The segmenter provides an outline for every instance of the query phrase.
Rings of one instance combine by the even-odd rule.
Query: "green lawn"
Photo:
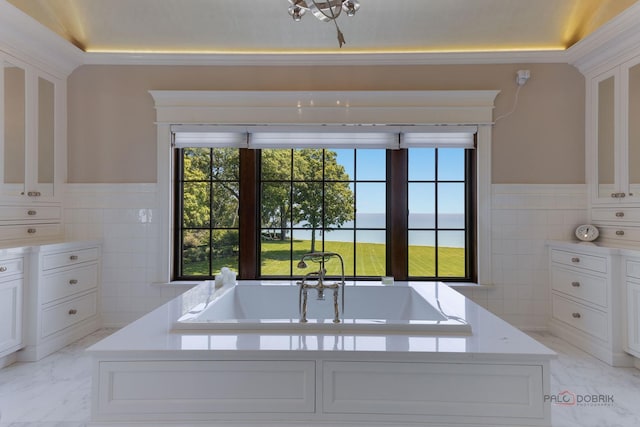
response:
[[[334,242],[326,241],[324,250],[338,253],[343,257],[345,264],[345,275],[350,276],[385,276],[385,248],[384,244],[362,243],[357,245],[355,272],[353,264],[354,254],[354,244],[350,242]],[[306,270],[298,269],[297,264],[303,254],[309,252],[310,246],[310,241],[293,241],[293,262],[290,258],[289,241],[263,241],[262,245],[261,264],[261,275],[266,276],[289,276],[292,262],[294,275],[302,275],[314,268],[311,264]],[[435,276],[435,248],[428,246],[409,246],[409,276]],[[464,248],[440,247],[439,252],[439,277],[464,277]],[[208,266],[206,261],[191,263],[185,267],[184,275],[208,275]],[[224,266],[237,265],[237,259],[233,257],[219,257],[213,261],[213,272],[217,272]],[[334,259],[325,264],[329,275],[340,275],[339,262]]]

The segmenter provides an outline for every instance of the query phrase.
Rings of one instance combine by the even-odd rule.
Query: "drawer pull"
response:
[[[571,283],[571,286],[574,287],[580,287],[580,282],[575,281]]]
[[[41,192],[37,191],[30,191],[26,194],[30,197],[37,197],[41,196]]]
[[[616,235],[621,236],[622,236],[626,233],[622,230],[617,230],[616,233]]]
[[[78,280],[76,279],[71,279],[70,281],[69,279],[69,284],[72,285],[76,285],[78,282]]]
[[[9,269],[5,266],[0,266],[0,272],[5,272]]]
[[[75,309],[70,309],[68,312],[69,315],[73,315],[77,314],[77,310]]]
[[[35,234],[37,230],[34,228],[30,228],[26,231],[30,234]]]
[[[615,215],[616,217],[621,218],[625,216],[624,213],[625,212],[616,212]]]
[[[72,261],[78,260],[78,256],[76,255],[72,255],[68,258]]]
[[[572,313],[572,317],[576,319],[577,319],[581,318],[581,314],[577,312],[573,312],[575,313]]]
[[[573,257],[572,259],[571,257],[571,262],[575,263],[579,263],[580,262],[580,258],[578,257]]]
[[[38,212],[34,210],[30,210],[26,213],[30,216],[35,216],[37,213]]]

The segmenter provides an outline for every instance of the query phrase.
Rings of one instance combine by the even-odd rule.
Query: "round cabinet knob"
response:
[[[576,312],[574,312],[573,314],[572,312],[572,317],[576,319],[577,319],[581,318],[581,314]]]
[[[617,230],[616,233],[617,236],[624,236],[625,232],[622,230]]]
[[[616,212],[615,215],[616,217],[621,218],[625,216],[624,212]]]
[[[37,215],[37,211],[34,210],[30,210],[26,213],[30,216],[34,216]]]
[[[77,310],[75,309],[70,309],[68,312],[69,315],[73,315],[77,314]]]
[[[72,261],[78,260],[78,256],[76,255],[72,255],[68,258]]]
[[[69,284],[72,285],[74,285],[78,283],[78,280],[76,279],[71,279],[70,281],[69,279]]]
[[[9,269],[5,266],[0,266],[0,272],[5,272]]]
[[[576,257],[572,257],[574,258],[571,258],[571,262],[575,263],[579,263],[580,262],[580,258]]]
[[[34,228],[30,228],[26,231],[30,234],[35,234],[37,230]]]
[[[571,283],[571,286],[574,287],[580,287],[580,282],[575,281]]]

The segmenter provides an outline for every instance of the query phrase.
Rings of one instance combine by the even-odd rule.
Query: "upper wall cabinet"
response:
[[[639,204],[640,198],[640,127],[640,57],[594,77],[591,81],[590,91],[591,97],[591,115],[589,136],[592,142],[592,158],[588,168],[588,176],[591,187],[593,204],[604,205]]]
[[[0,165],[0,195],[5,200],[24,201],[50,201],[56,197],[58,185],[62,179],[61,175],[60,154],[57,148],[64,126],[62,115],[58,114],[62,89],[60,81],[28,65],[11,58],[0,56],[1,71],[0,82],[0,149],[3,159]]]

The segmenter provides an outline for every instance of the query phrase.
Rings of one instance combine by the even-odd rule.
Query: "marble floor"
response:
[[[110,334],[113,330],[101,330],[35,363],[16,363],[0,370],[0,427],[84,427],[89,419],[91,375],[90,359],[82,351],[93,343]],[[560,339],[546,333],[531,333],[533,337],[557,352],[560,357],[552,362],[551,394],[574,397],[576,403],[569,405],[552,404],[553,427],[640,427],[640,370],[632,368],[612,368]]]

